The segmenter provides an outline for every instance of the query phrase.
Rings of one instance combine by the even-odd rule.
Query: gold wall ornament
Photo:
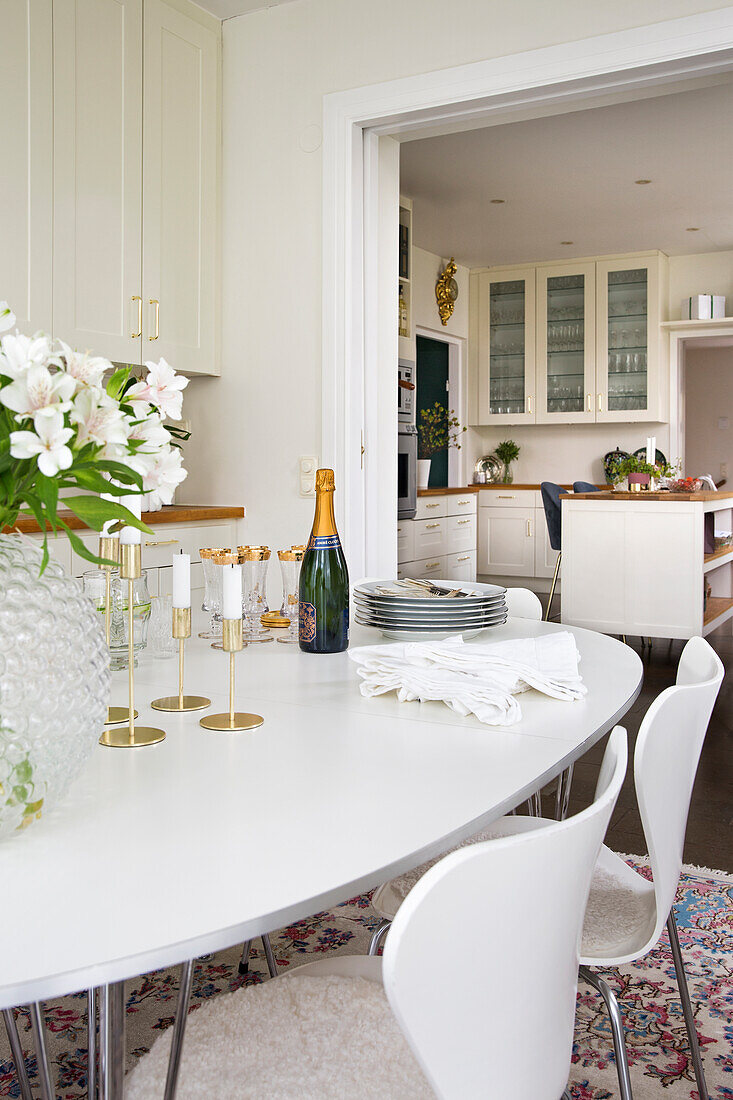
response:
[[[458,296],[458,285],[454,277],[458,268],[455,261],[452,257],[449,262],[439,276],[437,281],[435,290],[438,309],[442,324],[446,326],[453,312],[455,302]]]

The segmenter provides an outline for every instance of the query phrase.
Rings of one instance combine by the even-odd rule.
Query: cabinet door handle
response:
[[[588,392],[587,397],[587,410],[589,413],[593,411],[592,404],[592,394]]]
[[[439,568],[440,562],[437,561],[435,562],[426,563],[425,570],[427,571],[433,569]]]
[[[527,404],[527,413],[530,414],[532,413],[532,396],[528,395],[526,400]]]
[[[528,519],[526,522],[526,535],[528,538],[531,537],[531,521]]]
[[[431,509],[431,508],[435,508],[440,506],[439,503],[428,503],[427,505],[426,503],[426,508]]]
[[[133,295],[130,300],[133,302],[137,301],[138,305],[138,331],[131,333],[131,338],[137,338],[142,336],[142,297],[138,295]]]
[[[146,547],[158,547],[162,546],[178,544],[180,540],[175,538],[171,539],[165,540],[154,540],[146,541],[145,544]]]
[[[498,496],[497,494],[497,499],[515,499],[515,495],[507,495],[499,494]]]
[[[458,556],[457,559],[459,562],[468,560],[470,559],[470,555],[466,555]]]
[[[466,500],[460,500],[456,503],[460,506],[470,504],[472,500],[468,499]]]
[[[471,522],[471,519],[467,518],[468,519],[459,519],[458,521],[458,525],[461,525],[466,524]]]
[[[440,526],[440,522],[436,522],[434,523],[430,523],[426,524],[426,529],[430,529],[439,528]]]
[[[603,412],[603,395],[604,394],[600,393],[597,395],[598,409],[599,412]]]
[[[155,306],[155,334],[149,337],[149,341],[153,341],[159,339],[159,316],[160,304],[158,299],[149,299],[149,304]]]

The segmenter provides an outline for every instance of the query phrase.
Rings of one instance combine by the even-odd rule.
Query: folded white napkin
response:
[[[515,696],[531,687],[557,700],[572,701],[583,697],[587,691],[578,672],[579,655],[574,637],[570,632],[561,631],[534,638],[514,639],[486,645],[466,643],[458,636],[434,643],[399,643],[350,649],[348,654],[358,667],[361,695],[371,696],[397,691],[400,701],[429,700],[442,701],[461,715],[473,714],[482,722],[495,725],[511,725],[521,720],[521,709]]]

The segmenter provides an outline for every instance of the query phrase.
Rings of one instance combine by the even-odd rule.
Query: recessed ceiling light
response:
[[[699,227],[687,227],[686,231],[689,232],[697,232],[699,231]]]
[[[569,240],[560,241],[561,245],[571,245],[575,242]]]
[[[643,179],[638,179],[633,182],[638,185],[646,185],[651,183],[652,181],[650,179],[646,179],[642,178]]]
[[[494,198],[489,201],[493,204],[501,204],[505,203],[505,200],[500,198]]]

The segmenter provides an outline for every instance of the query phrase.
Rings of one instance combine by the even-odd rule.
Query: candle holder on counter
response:
[[[235,711],[234,697],[235,693],[235,654],[243,649],[243,625],[241,618],[223,618],[222,642],[224,651],[229,653],[229,712],[211,715],[200,719],[200,725],[204,728],[212,730],[229,730],[240,731],[253,729],[263,724],[264,718],[258,714]]]
[[[107,647],[110,651],[111,641],[111,574],[114,566],[109,564],[101,564],[101,568],[105,575],[105,634]],[[99,539],[99,547],[98,554],[100,558],[107,559],[119,564],[120,554],[120,541],[119,536],[110,536],[102,534]],[[106,719],[104,725],[107,726],[129,722],[129,707],[109,706]],[[138,717],[139,712],[135,711],[134,718]]]
[[[184,683],[184,648],[185,640],[191,636],[191,607],[172,607],[172,635],[179,643],[179,687],[178,694],[174,696],[162,697],[151,702],[151,708],[162,711],[175,712],[197,711],[210,706],[211,700],[205,697],[192,695],[184,695],[183,687]]]
[[[163,730],[153,727],[135,725],[136,712],[134,705],[134,593],[133,582],[141,576],[141,548],[139,542],[122,542],[120,546],[120,578],[128,580],[128,671],[129,705],[127,726],[105,729],[99,743],[106,747],[133,748],[152,745],[164,740],[166,735]]]

